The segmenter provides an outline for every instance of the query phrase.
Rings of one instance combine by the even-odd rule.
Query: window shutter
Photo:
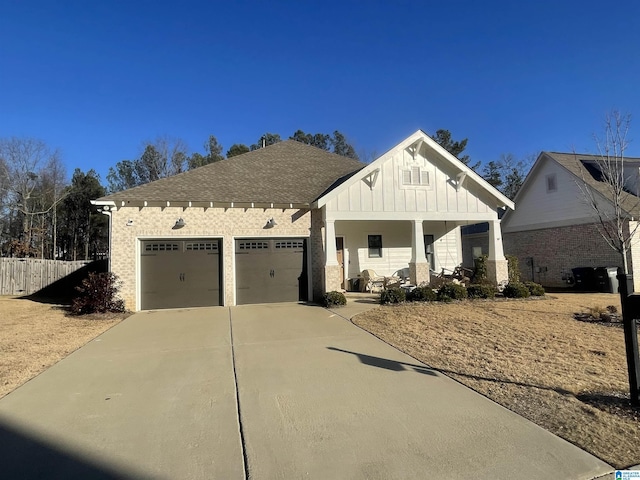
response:
[[[421,174],[421,184],[424,185],[429,185],[429,172],[427,171],[422,171]]]

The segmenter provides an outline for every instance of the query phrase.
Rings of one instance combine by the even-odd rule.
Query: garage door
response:
[[[235,262],[236,276],[236,305],[260,303],[287,302],[294,302],[307,299],[306,238],[261,238],[236,240]]]
[[[215,306],[222,304],[221,296],[220,239],[182,239],[180,240],[144,240],[141,246],[141,306],[142,310],[188,307]]]

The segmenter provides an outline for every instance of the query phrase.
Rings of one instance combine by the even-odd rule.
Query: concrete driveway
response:
[[[4,478],[51,478],[282,479],[301,478],[334,479],[458,479],[543,479],[556,478],[591,479],[612,471],[612,467],[372,337],[336,314],[318,307],[281,304],[148,312],[132,316],[0,401],[0,475]]]

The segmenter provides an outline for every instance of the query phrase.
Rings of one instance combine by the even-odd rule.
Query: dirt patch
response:
[[[562,293],[531,301],[525,300],[468,301],[450,304],[411,304],[381,307],[356,316],[353,322],[403,351],[582,448],[620,469],[640,463],[640,412],[629,404],[628,381],[623,330],[576,320],[574,314],[588,312],[595,307],[614,305],[620,310],[619,296],[612,294],[576,294]]]
[[[40,373],[122,320],[131,313],[119,314],[91,315],[79,317],[67,316],[66,306],[53,303],[42,303],[18,297],[0,296],[0,371],[0,398]]]

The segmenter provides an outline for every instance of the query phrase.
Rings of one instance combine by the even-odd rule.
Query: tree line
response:
[[[250,145],[235,143],[223,154],[224,149],[215,136],[210,135],[201,152],[189,152],[185,141],[164,136],[144,144],[139,158],[119,161],[108,172],[105,186],[94,169],[84,172],[77,167],[69,179],[59,151],[51,148],[43,141],[31,138],[0,138],[0,256],[73,260],[94,259],[106,254],[108,247],[108,218],[97,211],[89,202],[107,194],[130,188],[239,155],[282,141],[280,134],[266,133]],[[531,159],[516,160],[513,155],[504,154],[498,160],[487,163],[481,173],[486,180],[510,198],[514,197],[532,163]],[[341,132],[311,134],[298,129],[289,138],[348,158],[359,159],[355,149]],[[479,168],[480,162],[473,163],[468,155],[464,155],[468,139],[454,141],[449,130],[438,130],[432,137],[440,145],[474,170]]]

